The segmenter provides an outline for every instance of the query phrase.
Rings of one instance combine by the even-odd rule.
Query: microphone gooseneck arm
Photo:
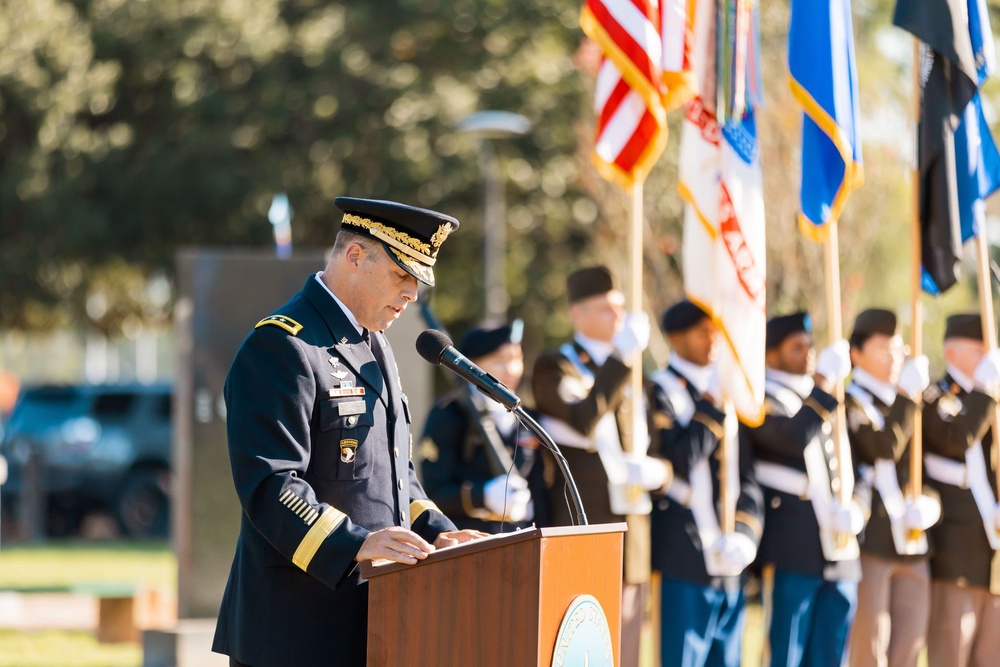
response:
[[[519,404],[511,411],[521,424],[537,436],[544,447],[552,453],[569,489],[571,499],[576,519],[576,525],[580,526],[589,525],[579,491],[565,458],[554,441],[535,419],[530,416]]]
[[[421,357],[433,365],[443,365],[473,385],[480,391],[505,407],[527,428],[534,433],[553,455],[569,489],[576,517],[576,525],[587,525],[587,520],[578,488],[569,469],[568,464],[555,442],[535,420],[522,409],[520,398],[501,382],[478,366],[455,349],[450,339],[440,331],[429,329],[421,333],[416,339],[416,348]]]

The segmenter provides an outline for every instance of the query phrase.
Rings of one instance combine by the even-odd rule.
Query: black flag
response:
[[[976,64],[966,16],[968,0],[897,0],[893,22],[923,42],[920,78],[922,97],[917,141],[922,261],[925,274],[925,290],[943,292],[955,284],[959,277],[958,260],[962,245],[958,204],[954,133],[965,109],[977,90]]]

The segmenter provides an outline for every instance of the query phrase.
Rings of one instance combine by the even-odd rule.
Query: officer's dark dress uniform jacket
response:
[[[383,334],[373,332],[371,349],[330,295],[313,275],[302,290],[249,334],[236,355],[225,386],[229,449],[236,489],[242,508],[241,528],[234,561],[220,611],[213,649],[254,667],[328,665],[362,667],[366,664],[367,584],[361,582],[354,558],[369,532],[396,525],[411,529],[429,541],[455,526],[428,501],[410,463],[410,416],[392,352]],[[365,390],[363,395],[332,397],[330,392],[348,385]],[[380,346],[384,354],[384,375],[372,352]]]
[[[538,413],[560,420],[581,434],[592,435],[600,419],[610,412],[614,412],[623,449],[628,449],[632,434],[631,416],[624,407],[623,398],[630,370],[615,351],[599,367],[582,346],[574,341],[572,345],[579,359],[593,375],[593,385],[588,392],[580,392],[579,398],[570,395],[574,390],[567,391],[567,387],[582,388],[586,381],[574,362],[559,350],[550,350],[542,353],[535,362],[532,379],[532,387]],[[590,524],[611,523],[629,521],[629,528],[625,536],[625,570],[627,583],[641,583],[648,580],[649,566],[648,516],[620,516],[612,511],[608,488],[609,479],[597,451],[591,451],[563,445],[561,449],[580,492]],[[573,519],[565,499],[563,482],[557,474],[550,490],[550,511],[553,525],[572,525]]]
[[[772,488],[759,478],[766,504],[764,533],[758,553],[758,564],[775,566],[776,570],[824,578],[829,581],[860,579],[860,563],[858,559],[833,562],[824,559],[818,523],[811,500]],[[804,448],[815,438],[819,438],[831,480],[831,486],[836,484],[836,458],[829,419],[837,404],[836,398],[816,387],[802,402],[801,408],[794,412],[768,389],[765,398],[766,415],[762,424],[754,428],[741,428],[741,433],[750,440],[754,460],[775,463],[805,474]],[[855,469],[854,497],[866,508],[870,502],[870,488]]]
[[[500,519],[484,506],[484,484],[500,474],[491,463],[487,444],[472,420],[481,417],[470,413],[457,389],[440,398],[430,412],[420,444],[420,451],[423,457],[421,467],[424,489],[442,511],[452,518],[459,527],[494,533],[501,531]],[[534,515],[529,522],[503,522],[503,531],[535,525],[548,526],[548,493],[537,439],[522,428],[516,428],[506,435],[497,430],[499,437],[513,459],[516,472],[527,481],[532,496]],[[482,419],[491,419],[487,413]]]
[[[675,478],[689,484],[691,468],[698,462],[708,458],[713,482],[713,501],[718,515],[720,469],[719,444],[724,433],[723,424],[726,415],[705,397],[676,369],[668,367],[666,372],[673,374],[686,389],[694,403],[695,412],[686,425],[680,424],[676,407],[668,394],[659,383],[648,384],[649,408],[648,416],[651,438],[650,455],[670,460]],[[668,496],[655,498],[651,519],[652,567],[667,578],[680,579],[702,586],[733,591],[740,587],[748,572],[738,577],[713,577],[707,574],[703,552],[713,546],[702,542],[692,509]],[[740,438],[739,451],[740,494],[736,504],[736,531],[746,535],[759,545],[763,533],[764,507],[762,491],[756,480],[749,445],[745,438]]]
[[[932,578],[965,586],[989,588],[992,550],[985,532],[984,523],[970,489],[935,480],[928,470],[928,484],[939,492],[942,506],[942,520],[928,532],[935,549],[931,559]],[[929,454],[933,454],[964,464],[966,451],[973,446],[981,446],[986,460],[987,475],[996,498],[995,462],[990,453],[992,438],[989,422],[994,404],[993,398],[979,391],[967,392],[947,374],[942,381],[926,390],[923,417],[924,449]]]
[[[861,401],[848,391],[845,401],[848,419],[848,433],[854,459],[858,466],[874,466],[877,460],[890,460],[895,462],[896,473],[900,488],[904,493],[910,478],[910,441],[913,429],[913,418],[918,405],[907,396],[898,393],[891,407],[882,401],[876,394],[859,385],[854,391],[861,390],[869,397],[872,405],[884,419],[884,424],[881,428],[873,423]],[[928,554],[910,555],[899,555],[894,544],[889,515],[877,489],[872,488],[871,515],[863,531],[858,537],[862,551],[890,560],[903,561],[917,561],[926,559]]]

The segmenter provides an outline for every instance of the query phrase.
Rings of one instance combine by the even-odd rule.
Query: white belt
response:
[[[963,488],[968,488],[968,474],[966,464],[931,453],[926,453],[924,459],[926,475],[937,481]]]
[[[668,487],[666,493],[670,498],[685,507],[690,507],[692,493],[691,486],[686,482],[680,479],[675,478]]]
[[[593,439],[585,436],[561,420],[550,417],[544,416],[540,420],[540,424],[543,428],[558,445],[579,449],[583,449],[592,452],[596,452],[596,445]]]
[[[768,462],[760,461],[755,464],[755,471],[759,483],[770,488],[803,498],[808,497],[809,481],[806,473],[781,465]]]

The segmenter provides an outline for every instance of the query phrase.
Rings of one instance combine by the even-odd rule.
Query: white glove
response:
[[[738,532],[720,536],[710,549],[709,560],[709,574],[713,576],[735,576],[741,574],[753,561],[756,556],[757,547],[748,536]]]
[[[974,379],[978,388],[994,398],[1000,397],[1000,350],[994,350],[985,354],[977,366],[974,373]]]
[[[624,358],[628,358],[635,354],[644,351],[648,344],[650,333],[650,326],[648,316],[645,312],[627,313],[623,328],[615,334],[612,342],[615,347]]]
[[[831,383],[844,380],[851,371],[850,348],[848,341],[844,339],[840,339],[823,349],[819,354],[815,371]]]
[[[913,500],[907,500],[904,516],[904,524],[908,529],[915,530],[925,531],[938,522],[941,515],[941,507],[940,503],[936,498],[924,495],[922,495]]]
[[[640,487],[647,491],[653,491],[662,488],[666,483],[670,475],[670,470],[667,463],[654,457],[644,456],[642,457],[630,457],[626,459],[626,463],[628,474],[628,484]]]
[[[853,500],[845,505],[835,502],[831,505],[831,520],[830,524],[834,531],[841,533],[848,533],[852,535],[858,535],[863,530],[865,521],[863,512],[861,507]]]
[[[899,378],[897,386],[900,391],[912,399],[917,400],[927,388],[930,384],[929,367],[929,359],[924,355],[918,355],[904,363]]]
[[[487,509],[498,516],[504,515],[505,520],[517,522],[530,520],[529,509],[532,509],[531,496],[526,480],[518,475],[513,474],[509,476],[501,475],[494,478],[484,484],[484,503]]]

